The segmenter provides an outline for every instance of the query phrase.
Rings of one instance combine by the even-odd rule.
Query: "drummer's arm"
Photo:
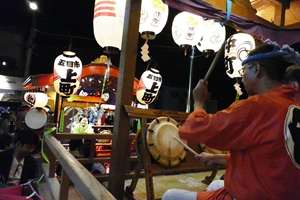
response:
[[[212,165],[220,165],[227,166],[226,155],[229,156],[229,153],[228,155],[226,154],[213,154],[209,153],[203,152],[197,155],[196,156],[197,159],[204,164],[209,166]]]

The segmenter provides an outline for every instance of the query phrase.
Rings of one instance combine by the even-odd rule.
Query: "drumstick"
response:
[[[196,156],[199,154],[196,152],[184,143],[178,138],[174,136],[173,137],[174,139],[183,146],[186,148],[184,149],[186,149],[190,152],[194,154]]]
[[[221,47],[219,51],[217,53],[214,59],[207,72],[204,78],[204,82],[207,81],[213,70],[219,58],[223,52],[224,51],[224,47],[226,42],[224,42]]]

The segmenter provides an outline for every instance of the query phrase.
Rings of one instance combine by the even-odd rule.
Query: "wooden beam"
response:
[[[249,11],[252,9],[246,8],[240,3],[233,1],[232,4],[232,8],[231,13],[236,15],[262,24],[269,27],[278,29],[279,27],[272,23],[256,15],[256,13],[252,11]],[[226,12],[226,1],[214,0],[202,0],[205,2],[220,10],[222,10]],[[244,5],[246,5],[245,2]]]
[[[129,153],[128,150],[128,135],[130,131],[130,119],[124,109],[123,105],[131,105],[133,90],[133,82],[135,74],[136,60],[138,43],[139,31],[139,25],[141,5],[141,0],[127,0],[125,13],[123,35],[121,54],[118,78],[118,87],[116,99],[116,105],[113,135],[112,153],[111,157],[110,170],[108,182],[108,190],[118,199],[123,199],[123,195],[124,187],[126,170],[125,167],[127,158]]]

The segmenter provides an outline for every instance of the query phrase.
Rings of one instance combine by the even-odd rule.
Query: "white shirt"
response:
[[[20,181],[23,168],[24,164],[24,159],[19,163],[15,157],[14,155],[12,162],[8,178],[7,184],[10,185],[19,185]]]

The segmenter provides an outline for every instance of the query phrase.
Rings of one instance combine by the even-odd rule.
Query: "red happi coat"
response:
[[[219,190],[210,192],[199,192],[197,199],[229,199],[233,197],[236,199],[248,200],[269,199],[275,200],[290,199],[300,199],[300,194],[299,190],[300,186],[300,133],[298,125],[300,122],[300,108],[296,106],[295,99],[295,90],[287,86],[280,86],[263,94],[250,97],[246,100],[242,100],[233,103],[230,107],[215,114],[207,114],[202,108],[191,113],[179,130],[179,134],[181,138],[186,140],[205,144],[208,146],[221,150],[229,150],[231,155],[226,158],[228,163],[225,178],[225,187]]]

